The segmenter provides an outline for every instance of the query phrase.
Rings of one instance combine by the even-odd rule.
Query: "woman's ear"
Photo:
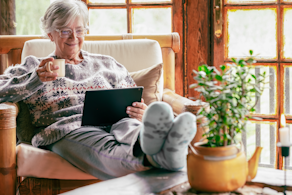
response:
[[[54,41],[53,37],[51,33],[49,33],[47,34],[51,41],[54,42]]]

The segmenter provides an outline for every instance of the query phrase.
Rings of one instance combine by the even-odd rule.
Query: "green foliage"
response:
[[[250,53],[251,57],[245,60],[243,59],[232,59],[233,63],[226,65],[222,65],[219,70],[212,66],[205,65],[199,66],[198,71],[193,70],[196,75],[194,78],[197,82],[189,87],[193,88],[201,94],[206,102],[210,105],[208,108],[204,107],[199,110],[198,114],[199,114],[198,118],[203,117],[207,117],[207,123],[203,125],[208,126],[208,131],[204,134],[208,141],[208,145],[211,147],[224,146],[235,143],[235,136],[240,133],[245,129],[245,125],[248,119],[251,118],[248,113],[256,111],[254,108],[264,89],[265,85],[266,72],[263,73],[256,76],[251,71],[254,60],[252,56],[253,52],[251,50]]]

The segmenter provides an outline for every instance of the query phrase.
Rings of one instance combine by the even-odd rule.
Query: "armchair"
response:
[[[98,182],[102,181],[84,172],[83,172],[66,161],[56,154],[49,151],[34,147],[29,144],[33,134],[33,127],[29,121],[28,112],[25,104],[21,102],[16,104],[8,103],[0,103],[0,195],[16,194],[16,188],[21,195],[32,194],[40,194],[44,195],[61,193],[82,186]],[[161,35],[117,35],[113,36],[91,35],[86,36],[83,49],[90,52],[104,54],[112,56],[127,68],[137,85],[144,85],[144,90],[143,95],[146,104],[156,101],[164,101],[170,104],[176,114],[186,111],[186,105],[195,103],[194,102],[175,93],[175,53],[179,51],[179,35],[176,33]],[[53,51],[54,47],[50,41],[40,36],[11,36],[0,36],[0,75],[10,65],[20,64],[23,59],[29,55],[34,55],[38,57],[44,57]],[[18,139],[18,144],[16,148],[16,134]]]

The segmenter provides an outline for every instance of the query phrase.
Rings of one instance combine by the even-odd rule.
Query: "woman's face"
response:
[[[84,41],[84,37],[77,37],[76,30],[84,28],[84,24],[82,18],[80,17],[76,17],[76,19],[72,21],[69,25],[58,30],[66,30],[71,29],[73,33],[69,36],[66,38],[62,38],[60,37],[60,33],[56,31],[54,31],[48,34],[49,38],[50,36],[51,41],[55,42],[56,46],[56,55],[61,58],[70,59],[78,56],[81,49]]]

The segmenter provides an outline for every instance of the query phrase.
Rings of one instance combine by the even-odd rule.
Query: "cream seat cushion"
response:
[[[57,154],[50,151],[37,148],[27,144],[19,144],[16,149],[17,153],[17,176],[30,177],[46,178],[53,179],[64,179],[69,180],[76,179],[80,180],[93,179],[98,179],[90,174],[84,172],[77,168],[61,157]]]
[[[111,41],[84,41],[83,49],[89,52],[102,54],[111,56],[126,67],[138,85],[145,85],[145,92],[150,91],[149,96],[149,103],[162,99],[163,85],[163,77],[162,60],[161,47],[157,41],[145,39],[146,40],[133,40]],[[75,167],[55,153],[41,149],[25,144],[19,144],[17,147],[17,175],[25,177],[34,177],[58,179],[74,179],[76,180],[97,179]],[[45,57],[52,53],[55,47],[53,43],[45,39],[36,39],[25,43],[22,54],[22,61],[26,56],[31,55],[38,57]],[[21,117],[21,109],[17,119],[17,120],[22,122]],[[18,128],[17,132],[19,137],[19,131],[26,128]],[[23,133],[28,133],[25,129]],[[22,112],[27,116],[28,113]]]

